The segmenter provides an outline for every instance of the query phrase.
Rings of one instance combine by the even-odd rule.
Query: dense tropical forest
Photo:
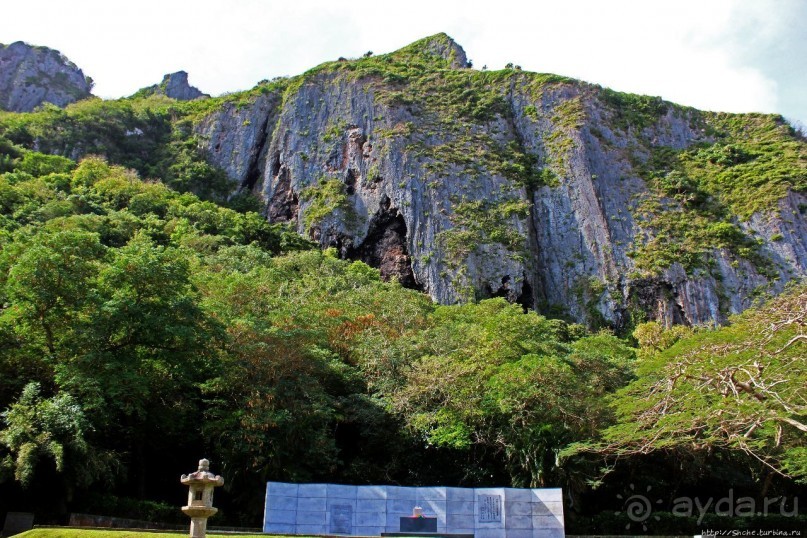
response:
[[[62,109],[47,103],[27,113],[0,112],[0,511],[33,511],[39,523],[65,523],[71,511],[179,524],[186,493],[178,479],[205,456],[226,480],[213,524],[258,527],[262,519],[265,481],[467,486],[562,487],[567,534],[699,533],[708,529],[807,529],[807,482],[807,283],[799,281],[807,166],[804,137],[777,115],[708,113],[511,66],[499,71],[472,70],[461,48],[443,33],[390,54],[329,62],[297,77],[264,81],[248,92],[181,102],[164,94],[165,82],[120,100],[83,99]],[[527,269],[551,273],[538,256],[556,238],[554,286],[576,304],[541,301],[525,278]],[[672,298],[689,284],[703,296],[682,307]],[[646,500],[651,508],[638,516],[628,499]],[[583,242],[592,240],[602,259],[587,258]],[[445,291],[443,305],[423,292]],[[540,237],[534,223],[554,224]],[[614,237],[592,234],[610,225]],[[413,237],[418,222],[432,226]]]
[[[227,480],[220,523],[259,526],[265,480],[457,485],[560,486],[565,490],[568,533],[619,531],[630,525],[621,503],[629,486],[661,495],[653,531],[689,532],[701,526],[802,528],[806,519],[791,516],[792,503],[764,516],[676,515],[673,500],[682,496],[763,498],[804,496],[807,477],[807,365],[804,360],[807,287],[799,285],[736,318],[726,328],[665,328],[654,322],[638,324],[632,334],[616,335],[536,314],[501,298],[441,307],[421,293],[381,280],[378,271],[359,261],[349,262],[318,248],[280,224],[270,224],[243,199],[219,204],[182,189],[182,174],[196,166],[196,179],[210,172],[191,157],[162,171],[179,190],[139,175],[148,163],[111,164],[98,156],[79,160],[36,152],[0,139],[0,297],[0,499],[10,509],[35,510],[42,520],[59,521],[69,510],[181,522],[179,476],[204,455]]]

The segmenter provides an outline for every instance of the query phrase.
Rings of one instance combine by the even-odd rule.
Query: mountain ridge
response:
[[[170,98],[182,101],[211,97],[195,87],[190,85],[188,81],[188,72],[181,70],[176,72],[164,75],[163,80],[158,84],[143,88],[134,94],[132,97],[146,97],[150,95],[164,95]]]
[[[751,305],[759,293],[780,291],[786,282],[807,273],[807,243],[804,141],[777,115],[706,113],[651,97],[625,94],[555,75],[530,73],[515,67],[494,71],[470,69],[463,49],[446,34],[436,34],[387,54],[325,63],[295,77],[260,84],[250,91],[186,104],[180,135],[228,178],[230,195],[250,192],[259,197],[264,215],[271,221],[290,221],[298,231],[350,258],[362,259],[446,304],[495,296],[592,325],[629,326],[636,317],[688,324],[719,322]]]
[[[263,198],[269,220],[292,220],[301,232],[352,257],[383,232],[369,230],[380,220],[405,224],[406,233],[396,241],[409,259],[416,283],[438,301],[446,303],[498,295],[539,308],[565,307],[574,320],[625,325],[633,308],[666,322],[695,324],[718,321],[749,306],[759,286],[777,289],[793,275],[804,276],[805,266],[803,203],[804,167],[797,155],[792,161],[800,191],[772,184],[779,193],[769,198],[794,226],[782,226],[753,211],[740,217],[743,207],[690,208],[686,190],[697,186],[652,185],[676,178],[677,170],[651,170],[666,153],[684,154],[697,145],[725,148],[735,135],[711,132],[743,116],[701,112],[654,98],[622,94],[570,79],[509,69],[496,72],[477,71],[450,65],[443,55],[424,55],[433,41],[448,38],[440,33],[387,55],[319,65],[293,81],[282,95],[283,104],[252,125],[264,125],[265,141],[254,161],[261,174],[230,174],[242,188],[254,190]],[[690,220],[703,228],[677,259],[656,240],[661,235],[640,212],[653,204],[658,213]],[[205,147],[214,163],[231,170],[233,152],[215,150],[241,138],[237,131],[222,137]],[[780,129],[785,140],[792,134],[777,116],[747,115],[762,131]],[[219,120],[215,113],[197,127],[201,140],[208,140]],[[662,222],[675,241],[685,243],[687,232],[674,223]],[[476,194],[463,191],[468,178],[486,183]],[[330,131],[341,137],[341,146],[322,151],[328,141]],[[726,238],[709,227],[721,215]],[[770,241],[781,229],[790,230],[789,241]],[[775,258],[775,269],[753,265],[763,259]],[[515,259],[524,255],[515,243],[527,242],[527,261]],[[719,191],[700,194],[713,206]],[[329,101],[329,90],[342,97],[339,102]],[[453,252],[462,259],[459,264],[444,254]],[[413,150],[428,155],[418,163]],[[351,226],[351,211],[362,223]],[[767,249],[761,258],[748,250]],[[423,248],[442,241],[439,250]],[[631,201],[639,197],[646,203],[641,207]],[[640,232],[651,241],[635,241]],[[448,185],[438,177],[447,170]],[[239,117],[250,115],[240,106]]]
[[[0,44],[0,109],[19,112],[28,112],[46,102],[61,107],[90,96],[93,83],[91,78],[85,76],[79,68],[58,51],[45,47],[28,45],[20,40],[9,45]]]

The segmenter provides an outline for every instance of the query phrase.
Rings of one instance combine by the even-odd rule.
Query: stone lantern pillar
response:
[[[181,484],[189,486],[188,506],[184,506],[180,509],[191,518],[190,533],[190,538],[205,538],[206,534],[207,519],[216,513],[218,509],[212,506],[214,487],[222,486],[224,482],[223,477],[209,473],[209,463],[208,459],[202,459],[196,472],[181,476]]]

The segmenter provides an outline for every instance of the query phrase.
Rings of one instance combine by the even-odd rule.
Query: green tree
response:
[[[167,391],[173,383],[180,390],[197,377],[193,370],[204,367],[206,341],[211,335],[204,315],[197,305],[197,295],[189,280],[189,260],[183,251],[157,246],[144,234],[137,234],[124,247],[111,251],[109,260],[99,272],[96,284],[98,299],[95,310],[87,314],[83,328],[84,339],[82,349],[60,368],[58,379],[60,385],[72,389],[74,394],[83,394],[91,409],[110,414],[114,420],[123,416],[141,416],[146,414],[145,406]]]
[[[91,428],[83,410],[76,400],[68,394],[64,393],[48,398],[43,398],[39,383],[33,382],[25,386],[18,400],[7,410],[1,414],[3,428],[0,432],[0,445],[8,451],[0,465],[13,470],[15,479],[27,488],[33,487],[36,479],[43,475],[50,477],[53,470],[62,478],[61,486],[66,491],[68,500],[75,488],[87,487],[114,470],[116,459],[115,454],[97,450],[89,444],[87,438]]]
[[[512,485],[544,486],[557,480],[558,451],[572,441],[585,439],[605,423],[608,415],[603,408],[602,397],[628,381],[633,352],[615,337],[603,334],[569,343],[562,340],[570,333],[563,325],[532,313],[525,313],[516,305],[509,305],[501,298],[474,304],[436,308],[431,327],[421,336],[421,357],[412,363],[406,374],[406,384],[394,396],[395,408],[405,416],[409,424],[431,444],[456,448],[489,447],[501,455]]]
[[[145,234],[136,234],[124,247],[113,249],[101,246],[98,234],[81,230],[52,231],[47,228],[32,235],[22,229],[3,253],[3,265],[8,268],[4,287],[8,306],[0,312],[0,343],[4,350],[0,366],[15,375],[3,383],[4,404],[26,381],[37,380],[55,394],[68,394],[79,404],[91,428],[87,432],[88,441],[92,446],[127,453],[132,474],[145,481],[147,459],[172,446],[182,446],[183,438],[198,441],[198,421],[201,415],[198,383],[215,372],[219,328],[199,309],[199,296],[190,282],[190,259],[185,251],[155,245]]]
[[[75,166],[75,162],[70,159],[56,155],[49,155],[37,152],[30,151],[23,154],[22,158],[16,168],[21,171],[28,173],[35,177],[43,176],[54,173],[66,173],[71,171]]]
[[[58,385],[76,396],[99,429],[104,431],[110,448],[129,451],[129,467],[139,495],[144,495],[148,461],[172,447],[198,441],[200,432],[197,425],[201,418],[199,383],[215,373],[219,338],[219,327],[200,309],[198,293],[190,282],[190,261],[185,251],[156,245],[143,233],[132,238],[128,244],[112,251],[108,262],[99,273],[97,283],[99,299],[96,309],[87,315],[81,348],[57,368],[56,379]]]
[[[10,266],[6,287],[6,293],[11,305],[2,312],[2,316],[18,324],[17,332],[30,343],[41,343],[45,356],[55,360],[62,349],[78,336],[75,321],[79,320],[83,311],[95,300],[95,283],[105,251],[96,234],[79,231],[63,231],[52,233],[39,233],[30,238],[20,237],[18,242],[4,253]]]
[[[804,359],[807,318],[807,289],[802,285],[756,309],[751,309],[731,320],[731,325],[710,331],[704,330],[683,338],[667,349],[650,355],[639,366],[636,380],[619,392],[614,404],[619,417],[619,423],[604,431],[602,443],[577,447],[611,457],[660,453],[681,453],[694,455],[720,450],[744,454],[777,473],[802,480],[807,479],[807,407],[804,398],[804,388],[807,384],[807,363]]]

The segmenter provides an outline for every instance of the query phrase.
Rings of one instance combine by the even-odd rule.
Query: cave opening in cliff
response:
[[[499,297],[504,298],[511,302],[512,302],[510,284],[511,278],[508,274],[501,278],[501,285],[495,291],[489,283],[483,284],[481,292],[481,298],[495,298]]]
[[[276,186],[274,191],[268,202],[267,207],[266,214],[270,222],[286,222],[296,219],[299,208],[299,200],[298,196],[291,187],[291,173],[288,167],[280,163],[279,156],[272,160],[270,171],[277,177]]]
[[[355,194],[356,176],[352,169],[348,169],[345,180],[345,191],[348,196]]]
[[[504,298],[509,302],[521,305],[525,312],[530,309],[534,309],[534,300],[533,291],[525,274],[521,284],[521,289],[518,295],[515,294],[516,290],[512,287],[512,280],[510,275],[506,275],[501,278],[501,284],[495,291],[489,283],[483,284],[481,292],[481,298],[494,298],[499,297]]]
[[[423,291],[423,287],[415,279],[406,245],[407,228],[403,216],[395,209],[390,207],[390,200],[385,197],[378,212],[371,220],[366,238],[359,246],[348,250],[347,257],[354,260],[360,260],[375,268],[379,269],[383,280],[389,280],[394,277],[406,288]]]
[[[647,313],[649,319],[660,322],[666,326],[677,325],[692,325],[678,300],[676,291],[670,283],[658,278],[644,278],[632,281],[629,293],[629,303],[641,311]]]
[[[263,171],[263,158],[265,149],[270,137],[268,131],[268,117],[262,123],[259,133],[258,141],[254,148],[251,150],[247,167],[247,171],[240,189],[252,191],[258,183]],[[275,159],[279,159],[279,155],[275,155]]]
[[[521,306],[526,313],[529,310],[535,309],[535,300],[532,288],[525,273],[522,283],[521,294],[516,298],[515,302]]]

